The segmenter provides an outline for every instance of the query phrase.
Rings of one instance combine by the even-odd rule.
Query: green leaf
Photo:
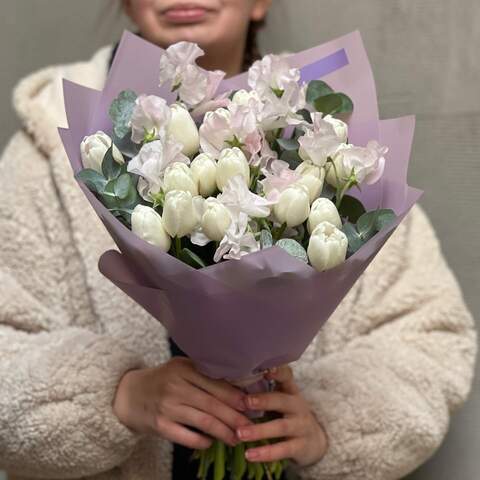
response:
[[[377,231],[379,231],[393,223],[396,219],[396,215],[393,210],[389,209],[381,209],[376,224]]]
[[[336,92],[331,94],[327,95],[317,98],[314,102],[314,106],[317,111],[321,112],[325,115],[334,114],[342,108],[342,99]]]
[[[281,153],[279,158],[284,161],[288,163],[290,168],[294,170],[300,165],[303,161],[300,156],[299,157],[298,151],[293,151],[295,150],[289,151],[285,150],[285,151]]]
[[[129,128],[128,132],[124,137],[120,137],[116,134],[114,130],[112,137],[114,143],[122,154],[128,158],[132,158],[138,154],[141,148],[141,144],[135,144],[131,139],[131,129]]]
[[[323,198],[326,198],[333,201],[336,194],[336,189],[332,187],[332,186],[325,182],[320,196]]]
[[[341,100],[342,103],[340,108],[336,111],[334,112],[335,114],[344,113],[349,113],[353,112],[354,108],[354,105],[352,100],[346,94],[342,93],[337,93],[337,95]]]
[[[114,187],[114,192],[117,197],[122,200],[127,199],[131,188],[135,188],[131,177],[129,173],[124,173],[118,177],[115,182]]]
[[[122,165],[116,162],[113,156],[113,142],[112,144],[105,154],[102,163],[102,172],[106,179],[111,180],[116,178],[121,174]]]
[[[85,184],[92,192],[100,194],[104,191],[107,181],[100,173],[95,170],[91,169],[84,169],[76,174],[75,178]]]
[[[198,269],[206,267],[206,263],[195,253],[189,249],[187,248],[183,248],[180,253],[179,259],[185,263],[193,267],[194,268]]]
[[[327,84],[323,81],[319,80],[314,80],[309,82],[307,89],[306,97],[307,103],[312,104],[319,98],[330,94],[334,93],[333,89]]]
[[[287,238],[285,239],[281,239],[274,245],[285,250],[286,252],[300,260],[308,264],[308,258],[307,253],[301,244],[295,240]]]
[[[273,246],[273,239],[272,235],[270,231],[264,229],[263,231],[262,229],[260,236],[260,240],[261,248],[264,249],[268,248]]]
[[[345,195],[342,200],[339,210],[340,217],[348,219],[351,223],[357,223],[358,220],[366,211],[363,205],[359,200],[354,197],[347,195]],[[322,194],[323,197],[323,191]]]
[[[264,469],[263,464],[259,463],[255,463],[255,480],[262,480],[264,476]]]
[[[367,240],[373,237],[377,231],[377,218],[378,220],[380,210],[374,210],[376,211],[371,211],[364,214],[358,219],[356,227],[358,232],[363,239]]]
[[[129,125],[137,97],[136,93],[130,90],[126,90],[121,92],[118,96],[112,103],[109,110],[109,115],[113,123],[115,133],[118,137],[122,138],[126,136],[130,129]]]
[[[312,119],[310,111],[306,109],[302,109],[297,112],[306,122],[311,123],[312,123]]]
[[[281,148],[286,151],[297,151],[300,147],[300,145],[297,139],[279,138],[276,141]]]
[[[365,243],[353,224],[347,222],[343,225],[342,230],[347,237],[348,241],[348,253],[352,254],[359,250],[363,245]]]

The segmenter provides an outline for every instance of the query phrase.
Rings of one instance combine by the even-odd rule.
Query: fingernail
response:
[[[253,396],[249,396],[248,399],[249,406],[252,408],[254,408],[258,406],[260,402],[259,401],[258,397]]]
[[[247,460],[254,460],[258,458],[259,456],[258,452],[254,450],[247,450],[246,455]]]
[[[240,428],[242,429],[238,429],[237,432],[238,437],[242,440],[247,439],[250,435],[250,430],[246,428]]]

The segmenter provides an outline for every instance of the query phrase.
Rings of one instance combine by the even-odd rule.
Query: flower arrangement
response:
[[[196,268],[200,268],[226,260],[238,260],[243,256],[275,245],[320,271],[336,267],[384,226],[395,219],[394,211],[387,209],[367,212],[359,200],[347,194],[352,188],[375,183],[381,178],[388,149],[371,140],[364,148],[348,142],[348,124],[339,118],[353,112],[353,102],[346,94],[334,92],[324,81],[316,80],[301,84],[299,69],[290,67],[285,57],[269,55],[254,63],[248,73],[248,88],[216,95],[225,73],[204,71],[195,61],[204,53],[196,44],[181,42],[168,48],[161,59],[159,85],[168,85],[178,98],[170,106],[163,97],[124,91],[112,102],[109,113],[114,126],[114,140],[102,131],[84,138],[81,147],[84,169],[77,175],[122,222],[141,238]]]

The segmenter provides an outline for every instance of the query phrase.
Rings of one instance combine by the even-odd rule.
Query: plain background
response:
[[[382,117],[393,117],[416,113],[418,123],[410,171],[410,184],[425,190],[423,205],[435,225],[446,255],[463,288],[468,304],[478,321],[480,317],[480,296],[478,292],[480,281],[480,231],[478,207],[480,203],[480,59],[478,55],[480,44],[480,1],[472,0],[273,0],[274,4],[262,42],[264,52],[296,51],[316,45],[353,30],[361,30],[370,57],[377,82]],[[34,70],[53,64],[86,59],[99,47],[117,39],[126,23],[114,10],[108,0],[71,1],[61,0],[0,0],[1,11],[0,50],[2,65],[0,72],[0,147],[4,146],[10,136],[19,126],[10,106],[11,89],[19,78]],[[432,460],[411,476],[409,480],[478,480],[480,476],[480,390],[478,380],[468,405],[454,417],[446,442]]]

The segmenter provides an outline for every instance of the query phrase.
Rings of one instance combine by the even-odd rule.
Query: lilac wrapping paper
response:
[[[395,224],[380,232],[341,266],[326,272],[318,272],[275,246],[246,256],[239,261],[227,261],[197,271],[138,238],[112,215],[82,183],[80,187],[121,251],[108,251],[99,259],[99,270],[110,280],[164,325],[180,348],[190,356],[200,370],[211,377],[235,380],[248,378],[265,369],[297,360],[420,196],[421,192],[408,186],[406,179],[415,122],[413,117],[379,121],[376,91],[370,65],[359,34],[353,33],[326,44],[289,57],[291,65],[301,68],[303,80],[323,79],[335,89],[346,93],[354,100],[355,110],[349,121],[351,143],[364,145],[373,138],[390,147],[384,176],[379,184],[364,188],[359,196],[368,208],[391,208],[399,215]],[[74,172],[81,170],[80,144],[84,136],[99,130],[113,131],[107,112],[111,101],[124,89],[132,89],[140,93],[156,94],[173,101],[172,94],[158,86],[158,63],[163,50],[127,32],[122,39],[104,90],[100,92],[64,81],[65,104],[69,128],[59,130]],[[246,75],[242,75],[223,81],[221,91],[246,87]]]

